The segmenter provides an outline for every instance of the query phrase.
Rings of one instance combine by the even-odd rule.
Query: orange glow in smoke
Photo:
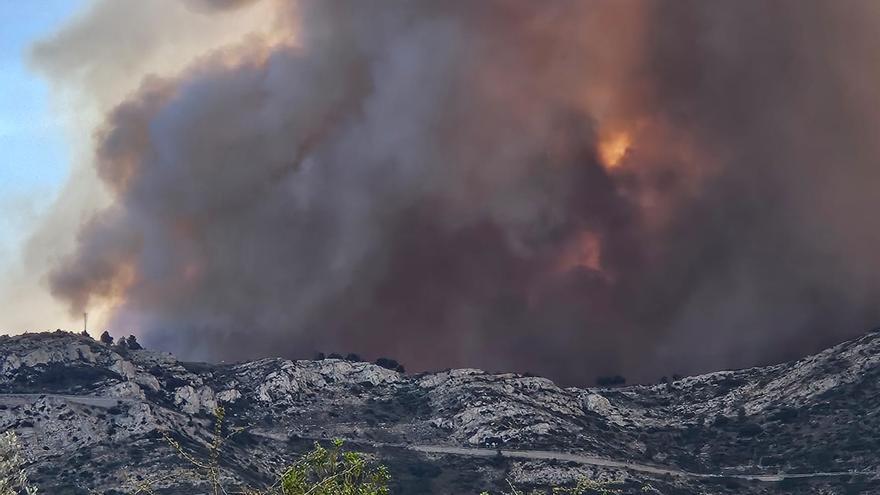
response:
[[[600,137],[598,148],[599,157],[605,167],[610,169],[618,167],[632,145],[631,135],[626,132],[614,132]]]

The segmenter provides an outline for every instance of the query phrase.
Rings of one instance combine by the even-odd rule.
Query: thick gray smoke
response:
[[[114,328],[137,330],[148,344],[201,359],[238,359],[270,355],[308,357],[317,350],[393,356],[414,370],[466,366],[542,373],[565,383],[586,383],[599,374],[622,373],[634,380],[787,359],[864,330],[877,321],[880,292],[880,178],[878,29],[880,8],[876,2],[744,1],[375,1],[278,2],[280,24],[295,31],[296,43],[246,43],[196,61],[177,78],[151,79],[109,115],[98,137],[96,166],[115,203],[82,226],[77,250],[52,271],[51,288],[78,312],[101,300],[118,300]],[[197,8],[206,13],[250,2],[202,1]]]

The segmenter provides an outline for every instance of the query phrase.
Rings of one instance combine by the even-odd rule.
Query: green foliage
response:
[[[285,471],[280,480],[280,486],[265,493],[265,495],[387,495],[389,491],[387,485],[391,478],[385,466],[370,467],[362,453],[342,451],[343,441],[335,440],[330,448],[325,448],[316,442],[314,449],[305,455],[292,466]]]
[[[21,451],[21,447],[17,437],[14,432],[8,431],[0,435],[0,495],[36,495],[37,489],[29,484],[27,474],[23,468],[24,460]]]

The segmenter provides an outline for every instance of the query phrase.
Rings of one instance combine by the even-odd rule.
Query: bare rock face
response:
[[[332,359],[309,361],[270,359],[223,365],[180,362],[167,353],[111,347],[79,335],[57,332],[0,338],[0,430],[13,429],[21,436],[31,462],[29,469],[45,493],[133,493],[133,480],[150,480],[157,473],[167,474],[155,487],[158,493],[206,493],[178,453],[164,439],[169,435],[195,455],[204,454],[214,427],[214,409],[225,407],[224,432],[233,432],[223,454],[224,477],[239,487],[259,487],[314,442],[343,437],[353,448],[369,451],[391,467],[397,493],[474,493],[506,489],[506,478],[528,487],[567,484],[581,477],[616,480],[636,494],[647,487],[660,493],[778,493],[768,483],[728,477],[721,483],[692,473],[728,476],[732,473],[841,472],[873,470],[880,462],[880,334],[871,334],[793,363],[684,378],[667,384],[600,389],[561,388],[545,378],[464,369],[408,375],[367,363]],[[857,474],[800,479],[787,493],[845,493],[841,487],[857,484],[869,493],[880,493],[875,476]],[[675,474],[657,474],[656,466]]]
[[[217,394],[217,398],[218,402],[223,403],[233,403],[238,400],[242,398],[241,394],[238,390],[234,389],[225,390]]]
[[[453,438],[471,445],[495,444],[538,441],[542,437],[553,435],[576,435],[578,427],[570,418],[583,416],[583,411],[575,395],[559,388],[547,379],[510,374],[494,375],[477,370],[454,370],[427,376],[420,381],[420,387],[430,393],[432,408],[441,414],[430,423],[449,432]]]
[[[585,410],[598,414],[607,418],[612,416],[613,410],[611,405],[607,398],[597,393],[587,393],[583,400]]]
[[[196,389],[189,385],[185,385],[176,389],[174,395],[174,404],[187,414],[207,413],[211,413],[218,405],[214,392],[210,387],[203,386]]]

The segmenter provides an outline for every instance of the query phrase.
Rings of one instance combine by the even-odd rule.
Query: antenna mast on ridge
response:
[[[83,333],[87,335],[88,334],[87,329],[88,313],[86,312],[83,313],[84,318],[84,322]]]

